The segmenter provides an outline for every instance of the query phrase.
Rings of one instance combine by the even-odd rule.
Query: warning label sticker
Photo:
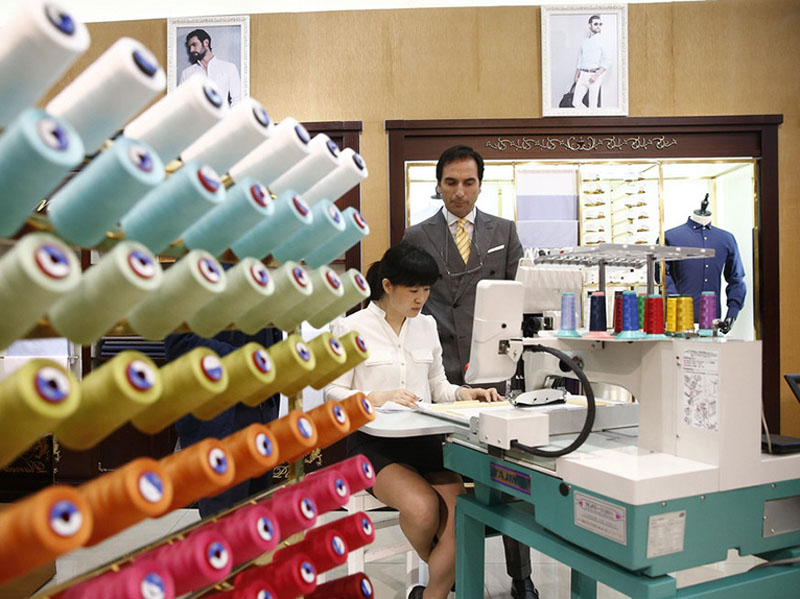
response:
[[[575,491],[574,496],[574,524],[623,545],[627,545],[626,511],[624,507]]]

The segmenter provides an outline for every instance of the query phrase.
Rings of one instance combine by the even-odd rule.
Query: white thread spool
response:
[[[41,233],[32,233],[19,240],[0,260],[0,314],[0,348],[4,348],[26,333],[58,298],[76,287],[81,279],[80,265],[72,250],[52,235]]]
[[[278,178],[269,186],[272,193],[279,195],[291,189],[296,193],[301,195],[339,166],[339,149],[337,144],[330,139],[326,134],[320,133],[311,140],[308,145],[310,154]]]
[[[167,162],[176,157],[197,138],[221,119],[227,111],[227,107],[216,85],[210,78],[193,77],[145,111],[125,127],[124,136],[144,141],[152,146],[157,153]]]
[[[83,140],[87,154],[91,154],[166,87],[166,77],[155,56],[144,45],[133,39],[123,36],[113,44],[98,58],[47,104],[46,109],[49,113],[66,119],[77,129]]]
[[[290,309],[311,295],[313,291],[313,285],[305,270],[296,263],[291,260],[272,272],[272,277],[275,287],[273,293],[247,312],[237,318],[235,323],[238,328],[248,334],[254,334],[271,322],[274,316]]]
[[[227,280],[226,289],[202,307],[187,320],[187,324],[192,331],[204,337],[212,337],[237,319],[240,315],[244,314],[274,293],[275,285],[266,267],[259,261],[251,257],[246,257],[226,272]]]
[[[223,269],[214,257],[202,250],[192,250],[167,270],[159,289],[147,296],[129,312],[127,318],[132,329],[147,339],[161,339],[176,328],[226,287],[226,277]]]
[[[120,242],[95,265],[88,269],[83,276],[80,285],[53,305],[49,311],[50,320],[57,331],[75,343],[90,345],[121,320],[130,309],[144,297],[158,288],[163,279],[161,267],[153,254],[140,243],[128,240]]]
[[[307,274],[313,286],[313,293],[282,312],[275,315],[272,320],[273,324],[284,331],[292,331],[304,320],[342,297],[343,293],[343,287],[340,279],[333,269],[328,266],[323,266]]]
[[[305,128],[292,118],[288,117],[275,126],[269,138],[229,169],[229,173],[232,179],[237,182],[246,177],[253,177],[263,182],[268,187],[280,176],[309,155],[310,151],[309,147],[310,137]]]
[[[368,170],[361,156],[349,148],[345,148],[339,155],[339,167],[319,181],[304,194],[304,198],[312,205],[324,198],[334,202],[368,176]]]
[[[310,325],[318,329],[323,327],[335,318],[361,302],[369,298],[371,290],[369,285],[364,277],[357,269],[351,268],[346,271],[340,278],[342,282],[343,291],[343,295],[325,307],[318,306],[319,311],[307,318]]]
[[[21,3],[19,10],[5,23],[0,38],[0,126],[6,126],[21,112],[35,103],[61,76],[74,61],[88,48],[90,40],[88,31],[84,24],[77,21],[55,3],[48,0],[36,0]]]
[[[253,98],[244,98],[241,103],[232,108],[224,118],[205,132],[181,153],[181,160],[185,163],[191,161],[199,161],[208,164],[220,173],[226,173],[232,166],[260,144],[270,137],[273,128],[272,121],[261,104]]]

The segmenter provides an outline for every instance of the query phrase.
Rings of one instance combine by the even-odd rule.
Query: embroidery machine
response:
[[[466,381],[477,384],[511,378],[523,359],[527,392],[537,387],[549,376],[562,376],[575,365],[584,383],[608,383],[626,388],[638,402],[638,425],[629,427],[630,407],[593,398],[591,385],[583,385],[589,407],[567,423],[563,415],[570,405],[523,408],[488,406],[433,406],[392,419],[407,432],[418,426],[416,433],[449,432],[444,450],[445,466],[475,481],[475,495],[459,497],[456,522],[458,599],[482,598],[485,526],[490,526],[570,566],[572,599],[596,599],[598,581],[634,598],[726,599],[765,596],[788,599],[800,597],[800,455],[761,454],[761,343],[720,338],[669,338],[632,341],[560,338],[547,333],[523,338],[521,327],[525,290],[520,282],[484,281],[478,285],[472,352]],[[730,549],[767,560],[765,567],[678,589],[673,572],[726,560]],[[681,248],[640,248],[650,268],[656,259],[680,259]],[[590,260],[612,260],[631,249],[601,245]],[[586,248],[576,248],[578,256],[567,253],[566,262],[586,259]]]

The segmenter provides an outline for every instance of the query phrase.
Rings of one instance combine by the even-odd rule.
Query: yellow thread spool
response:
[[[78,408],[80,401],[80,391],[78,383],[72,374],[54,361],[45,359],[33,359],[26,363],[6,379],[0,381],[0,467],[6,466],[40,437],[50,431]]]
[[[369,357],[369,352],[364,339],[356,331],[351,331],[338,339],[344,348],[347,356],[345,362],[323,377],[320,377],[314,381],[314,388],[321,388],[341,375],[350,370],[365,360]]]
[[[329,333],[326,332],[311,340],[308,344],[314,354],[317,361],[317,365],[313,373],[307,380],[307,385],[319,390],[330,380],[329,375],[338,369],[346,362],[348,354],[339,340]]]
[[[225,390],[228,385],[228,375],[218,355],[212,350],[206,347],[197,347],[161,368],[161,374],[163,382],[163,392],[159,400],[132,419],[132,424],[140,431],[149,434],[157,433],[173,423],[181,417]]]
[[[668,333],[673,333],[677,332],[677,317],[678,295],[671,295],[667,297],[666,331]]]
[[[72,415],[61,422],[54,432],[63,445],[74,450],[85,450],[95,445],[122,425],[128,420],[157,401],[161,395],[163,388],[160,371],[153,361],[140,351],[127,350],[122,352],[101,367],[93,371],[80,382],[80,388],[82,399],[79,407]]]
[[[677,302],[677,331],[681,332],[694,331],[694,317],[693,300],[691,296],[679,296]]]
[[[276,369],[276,380],[278,384],[275,392],[280,392],[287,396],[291,396],[297,394],[307,385],[307,381],[316,366],[316,360],[314,355],[298,334],[291,334],[284,340],[272,346],[267,350],[271,357]]]
[[[250,342],[220,359],[229,377],[229,383],[226,390],[192,410],[192,414],[203,420],[210,420],[243,399],[253,396],[261,396],[262,400],[272,394],[264,395],[264,390],[270,388],[276,377],[276,370],[266,349],[258,343]]]

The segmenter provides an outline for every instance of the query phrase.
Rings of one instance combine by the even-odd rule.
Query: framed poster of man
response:
[[[581,5],[542,7],[542,81],[543,116],[554,116],[628,115],[628,70],[627,5]]]
[[[249,16],[226,16],[167,19],[167,67],[168,93],[193,76],[209,77],[216,83],[223,97],[227,99],[228,107],[233,107],[249,94]]]

